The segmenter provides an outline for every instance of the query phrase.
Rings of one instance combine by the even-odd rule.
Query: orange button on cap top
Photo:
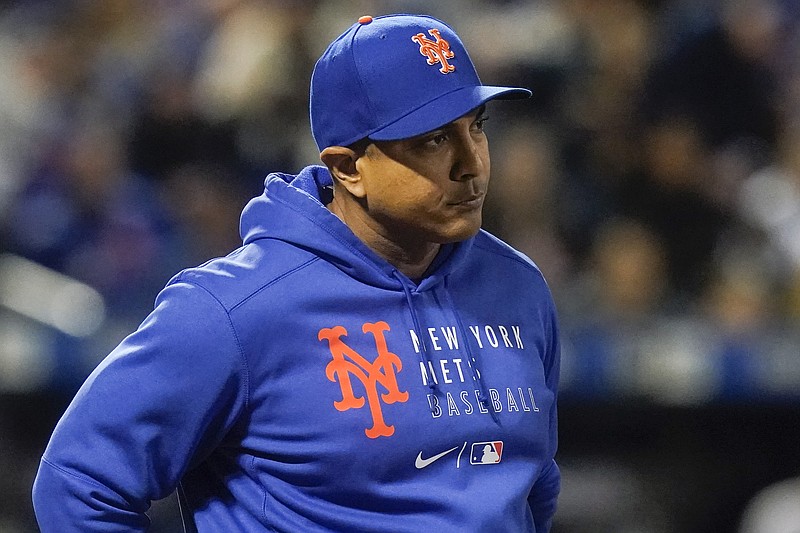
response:
[[[358,20],[359,23],[362,24],[369,24],[374,19],[370,16],[366,15],[365,16],[361,16]]]

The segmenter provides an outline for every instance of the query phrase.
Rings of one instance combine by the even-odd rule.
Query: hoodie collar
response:
[[[337,217],[324,206],[333,198],[333,184],[331,176],[326,167],[315,165],[304,168],[298,175],[275,173],[266,176],[264,193],[250,201],[243,211],[240,222],[240,233],[245,244],[262,239],[280,240],[308,250],[334,265],[349,276],[369,285],[400,291],[403,285],[412,286],[415,291],[423,291],[437,286],[445,277],[462,263],[472,245],[473,238],[453,244],[444,245],[423,278],[416,284],[402,274],[396,275],[396,268],[369,248]]]

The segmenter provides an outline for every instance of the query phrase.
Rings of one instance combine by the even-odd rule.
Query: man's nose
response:
[[[485,172],[485,166],[484,155],[486,151],[486,141],[485,137],[479,136],[477,137],[470,133],[459,136],[456,146],[456,150],[453,168],[451,172],[451,179],[455,181],[463,181],[476,178]]]

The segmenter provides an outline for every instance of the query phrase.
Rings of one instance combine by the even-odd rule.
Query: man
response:
[[[311,127],[326,167],[310,166],[296,176],[273,174],[266,179],[265,193],[248,204],[241,217],[243,246],[229,255],[176,275],[159,295],[153,313],[105,359],[83,386],[55,430],[33,487],[35,508],[42,531],[145,531],[149,504],[177,489],[187,531],[207,532],[300,531],[549,531],[561,480],[556,463],[556,394],[559,364],[558,330],[551,295],[537,267],[528,259],[480,229],[490,163],[484,127],[487,100],[530,95],[526,89],[482,86],[459,37],[443,22],[423,16],[363,17],[330,46],[316,65],[311,84]]]

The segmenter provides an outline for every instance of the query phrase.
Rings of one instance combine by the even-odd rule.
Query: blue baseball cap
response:
[[[320,151],[329,146],[347,146],[367,137],[380,141],[403,139],[426,133],[453,121],[490,100],[528,98],[532,92],[524,88],[483,85],[461,40],[447,24],[430,16],[400,14],[375,17],[364,16],[331,44],[316,63],[312,76],[310,94],[310,115],[312,134]]]

